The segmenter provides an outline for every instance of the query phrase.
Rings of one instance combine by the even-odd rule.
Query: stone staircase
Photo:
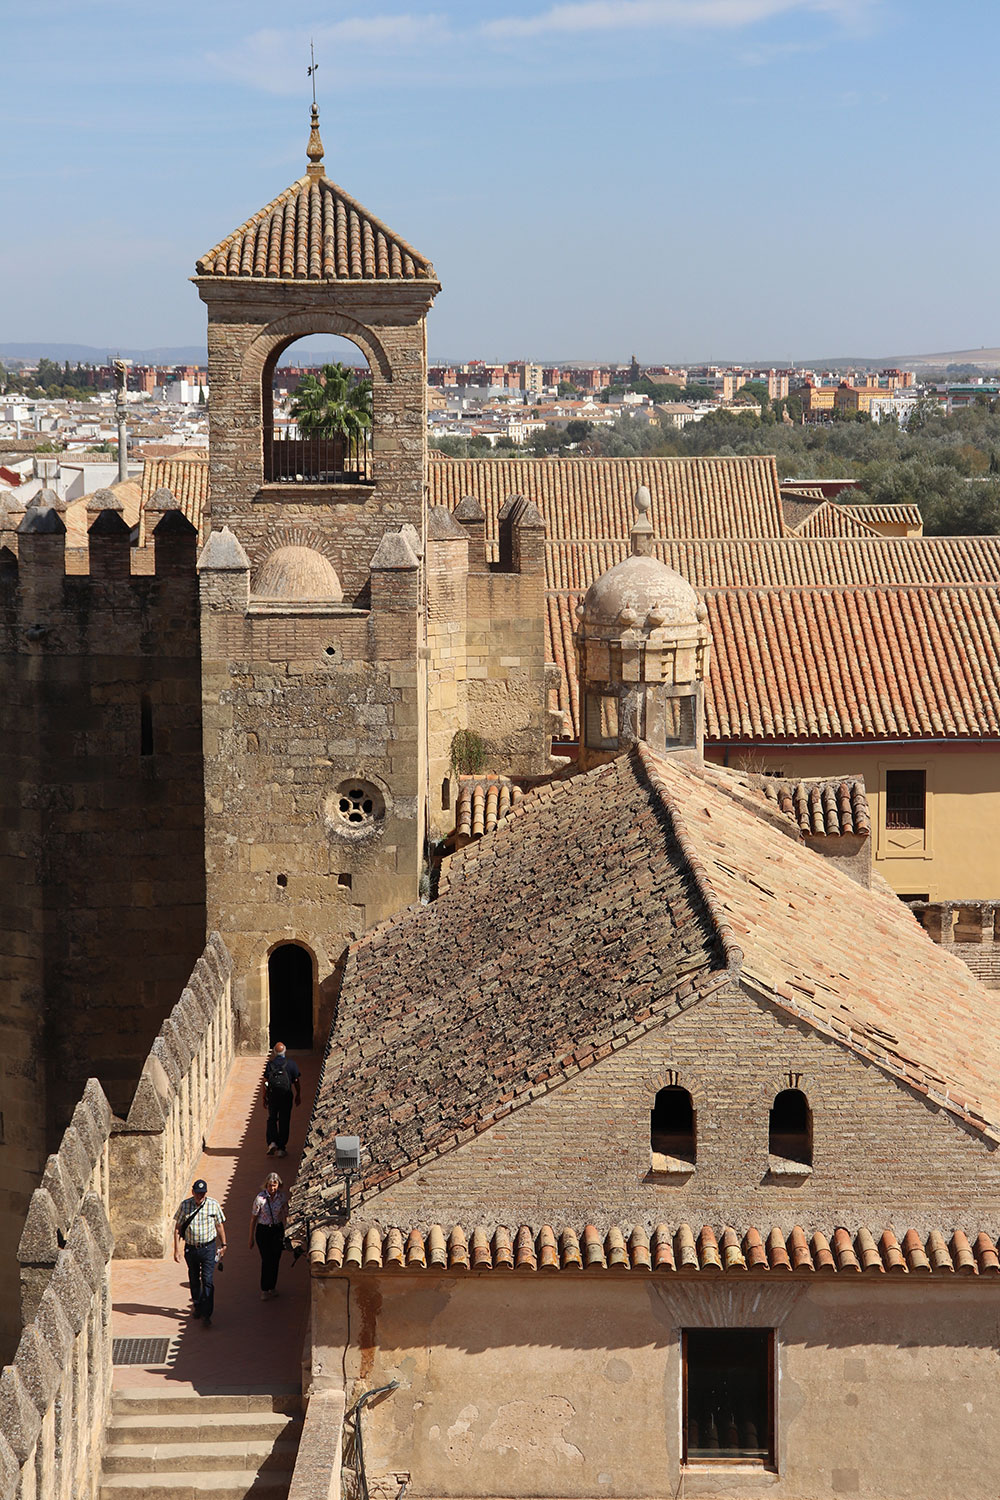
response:
[[[301,1397],[296,1394],[164,1394],[138,1389],[115,1392],[103,1463],[100,1500],[198,1500],[204,1496],[224,1500],[286,1500],[301,1433]]]

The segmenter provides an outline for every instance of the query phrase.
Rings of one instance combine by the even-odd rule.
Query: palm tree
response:
[[[326,438],[340,436],[355,440],[372,428],[372,387],[370,378],[355,380],[351,371],[338,362],[323,366],[318,377],[310,374],[303,377],[292,397],[291,412],[302,438]]]

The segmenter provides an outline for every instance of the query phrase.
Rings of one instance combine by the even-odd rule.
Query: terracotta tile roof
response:
[[[653,554],[687,579],[697,589],[741,587],[776,587],[885,584],[1000,583],[1000,536],[942,538],[872,536],[864,537],[791,537],[774,540],[746,539],[655,539]],[[629,542],[624,538],[574,542],[567,540],[546,542],[547,587],[584,591],[601,574],[629,553]]]
[[[721,591],[706,597],[714,643],[705,721],[711,740],[782,740],[969,738],[1000,736],[1000,587],[915,588],[748,590]]]
[[[506,818],[513,805],[524,793],[506,777],[493,775],[471,776],[460,776],[456,807],[456,834],[463,839],[478,838],[491,831]]]
[[[723,912],[742,954],[741,980],[772,1003],[811,1024],[994,1140],[1000,1140],[1000,1028],[989,1021],[988,994],[962,963],[929,941],[907,908],[889,891],[865,888],[772,826],[748,780],[707,764],[698,769],[658,756],[640,743],[635,754],[667,810],[705,897]],[[865,934],[865,942],[845,942],[845,934]]]
[[[863,1225],[852,1232],[842,1227],[810,1233],[797,1225],[787,1236],[775,1228],[769,1232],[751,1228],[741,1234],[730,1228],[658,1225],[650,1229],[613,1224],[604,1231],[591,1224],[579,1228],[476,1226],[383,1228],[375,1224],[313,1230],[309,1240],[310,1264],[328,1272],[416,1271],[479,1272],[596,1272],[680,1275],[703,1272],[806,1274],[1000,1276],[1000,1243],[989,1235],[933,1232],[925,1237],[909,1229],[899,1239],[890,1228],[879,1233]]]
[[[919,507],[915,504],[884,504],[852,503],[843,505],[839,508],[852,514],[867,525],[874,528],[888,524],[900,524],[915,528],[923,528],[923,517]]]
[[[803,834],[814,836],[871,835],[871,822],[864,781],[862,777],[786,780],[762,777],[760,787],[762,795],[793,821]]]
[[[713,639],[712,663],[706,689],[706,741],[780,743],[839,740],[968,739],[1000,736],[1000,587],[970,585],[959,587],[727,590],[704,593]],[[563,671],[556,704],[579,734],[577,662],[573,639],[577,594],[550,593],[547,599],[548,652]]]
[[[400,1178],[416,1163],[451,1149],[568,1078],[727,981],[726,931],[721,913],[714,918],[701,897],[690,899],[694,883],[678,845],[662,825],[658,805],[627,757],[585,774],[527,792],[493,833],[451,857],[434,903],[412,907],[351,946],[346,963],[335,1034],[324,1069],[296,1195],[297,1213],[320,1223],[337,1189],[330,1157],[336,1127],[361,1135],[364,1151],[360,1197]]]
[[[185,516],[204,538],[208,530],[209,464],[207,457],[189,457],[152,458],[145,461],[141,478],[142,490],[142,519],[140,531],[140,546],[146,545],[145,507],[147,502],[158,489],[166,488],[171,491]]]
[[[199,259],[195,267],[199,276],[304,281],[359,280],[394,280],[436,282],[434,265],[327,177],[313,179],[306,174]]]
[[[962,962],[935,944],[889,890],[865,889],[793,837],[745,776],[655,756],[641,745],[609,764],[529,792],[494,833],[453,856],[436,901],[409,909],[352,945],[293,1203],[294,1220],[322,1224],[335,1216],[340,1186],[332,1152],[336,1132],[358,1134],[362,1143],[359,1202],[455,1147],[726,985],[740,981],[754,995],[815,1028],[988,1137],[1000,1141],[1000,1026],[990,1020],[987,994]],[[845,942],[845,934],[865,934],[866,942]]]
[[[465,496],[475,495],[487,515],[487,537],[496,548],[498,512],[510,495],[520,494],[535,502],[542,514],[551,540],[627,539],[634,517],[633,497],[638,486],[647,486],[652,498],[651,520],[656,536],[678,538],[705,537],[779,537],[785,534],[775,460],[771,455],[727,458],[666,458],[466,459],[429,466],[431,503],[454,509]]]
[[[796,523],[792,524],[788,511],[788,501],[784,500],[786,522],[796,535],[807,537],[844,537],[873,536],[878,534],[873,526],[867,524],[854,512],[849,511],[846,507],[826,500],[814,507]]]

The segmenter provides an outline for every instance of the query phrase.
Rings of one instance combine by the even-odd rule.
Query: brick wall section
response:
[[[3,788],[2,867],[2,1103],[7,1148],[0,1152],[0,1264],[9,1271],[31,1188],[91,1073],[98,1077],[116,1110],[126,1110],[150,1044],[181,989],[204,942],[203,809],[195,533],[157,547],[155,576],[128,577],[128,551],[114,534],[91,540],[91,576],[65,575],[64,534],[58,527],[48,534],[20,534],[18,580],[5,585],[0,642],[5,687],[0,699],[0,782]],[[153,754],[141,754],[142,698],[151,712]],[[11,1332],[11,1299],[0,1296]]]
[[[563,1223],[674,1222],[744,1225],[820,1227],[834,1223],[913,1227],[921,1234],[971,1227],[1000,1232],[1000,1165],[986,1145],[954,1120],[843,1048],[733,988],[701,1001],[666,1024],[521,1109],[474,1140],[365,1202],[365,1217],[382,1225]],[[692,1095],[697,1115],[697,1164],[690,1177],[670,1183],[650,1177],[649,1114],[655,1094],[672,1069]],[[776,1093],[789,1086],[789,1073],[798,1073],[814,1114],[813,1176],[793,1183],[772,1180],[768,1168],[768,1111]]]

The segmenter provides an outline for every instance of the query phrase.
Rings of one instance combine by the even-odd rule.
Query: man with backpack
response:
[[[288,1057],[284,1042],[275,1042],[271,1056],[266,1065],[264,1075],[264,1100],[268,1111],[267,1122],[267,1154],[285,1158],[293,1101],[297,1107],[301,1102],[300,1071],[295,1061]]]

